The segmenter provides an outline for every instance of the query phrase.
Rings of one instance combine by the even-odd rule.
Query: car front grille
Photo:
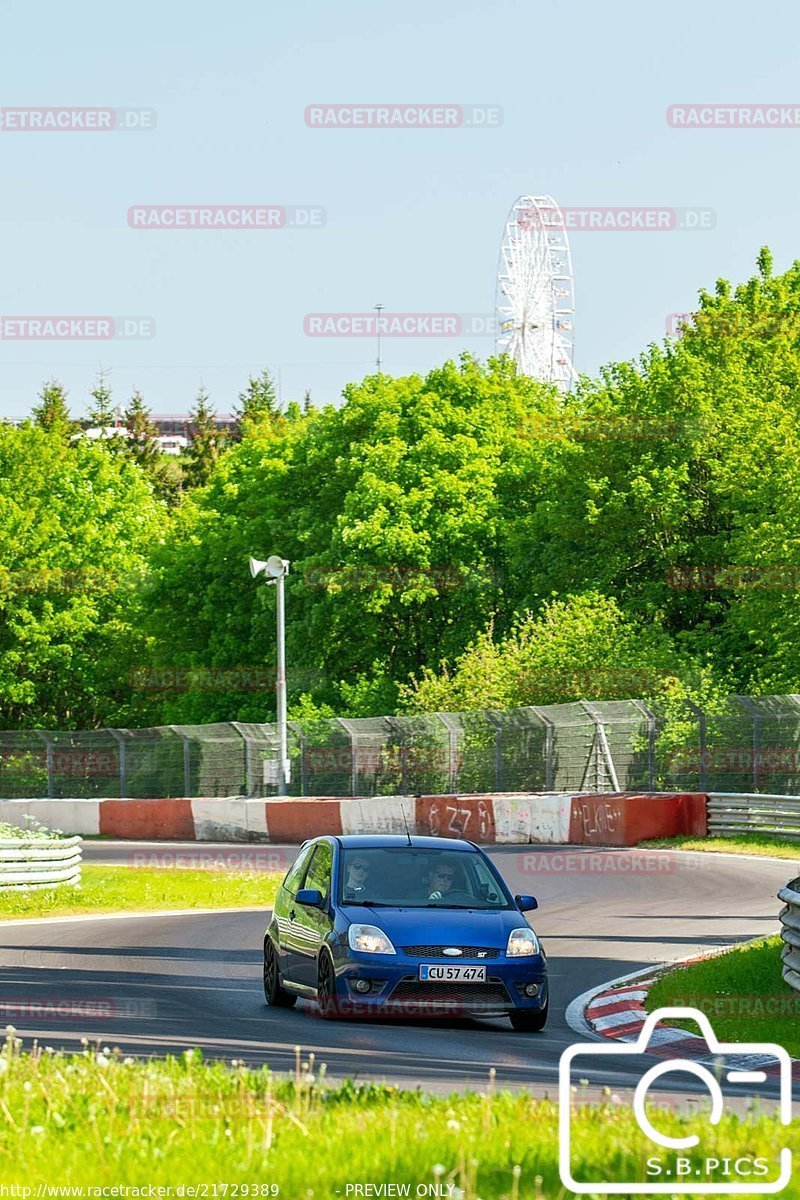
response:
[[[390,1006],[413,1005],[429,1010],[440,1007],[447,1008],[452,1016],[462,1012],[495,1011],[513,1008],[514,1004],[502,982],[498,980],[490,980],[483,984],[432,982],[421,982],[413,977],[406,977],[396,985],[387,1002]]]
[[[456,947],[449,945],[433,945],[424,944],[400,947],[405,955],[412,957],[440,959],[450,959],[454,961],[458,957],[444,954],[446,949],[458,948],[461,952],[461,957],[493,959],[497,958],[501,952],[498,948],[470,945],[463,945]]]

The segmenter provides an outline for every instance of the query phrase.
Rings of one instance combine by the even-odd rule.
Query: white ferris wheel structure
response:
[[[520,373],[554,384],[566,392],[577,378],[574,366],[574,291],[571,255],[563,214],[551,196],[525,196],[518,197],[508,214],[501,246],[496,286],[497,350],[514,359]]]

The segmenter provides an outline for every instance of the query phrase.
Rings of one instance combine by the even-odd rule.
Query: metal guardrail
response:
[[[786,906],[780,914],[782,926],[782,936],[784,943],[782,954],[783,968],[783,980],[800,993],[800,878],[797,878],[779,892],[779,898],[785,902]]]
[[[81,836],[48,841],[40,839],[0,839],[0,891],[28,889],[80,884],[81,875]]]
[[[734,793],[709,793],[707,810],[708,816],[708,831],[710,836],[727,836],[751,833],[779,836],[786,840],[800,842],[800,797],[779,795]]]

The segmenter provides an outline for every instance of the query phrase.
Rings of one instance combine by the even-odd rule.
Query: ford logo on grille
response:
[[[444,948],[443,953],[446,956],[462,956],[462,951],[460,948],[452,947]]]

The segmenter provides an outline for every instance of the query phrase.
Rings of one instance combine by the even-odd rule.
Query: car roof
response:
[[[403,835],[364,834],[366,835],[342,835],[335,838],[343,848],[387,848],[398,849],[407,848],[475,852],[476,848],[474,844],[466,840],[427,836]]]

